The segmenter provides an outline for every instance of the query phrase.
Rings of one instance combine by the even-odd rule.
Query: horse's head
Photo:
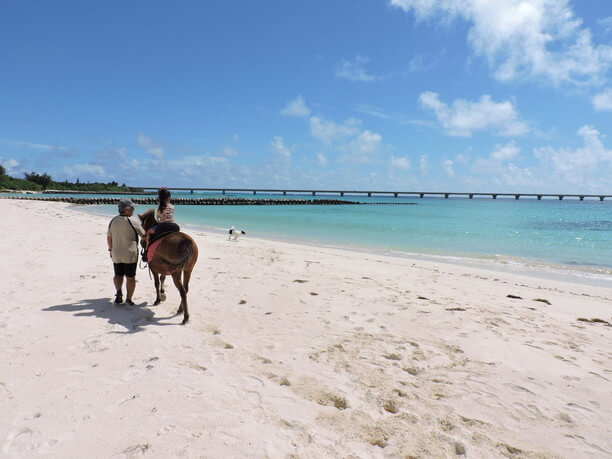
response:
[[[150,209],[142,214],[139,214],[138,216],[141,222],[143,229],[146,231],[157,224],[157,222],[154,215],[155,210],[154,209]]]

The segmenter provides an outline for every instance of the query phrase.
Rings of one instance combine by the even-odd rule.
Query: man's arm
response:
[[[113,244],[111,236],[107,236],[107,242],[109,254],[111,254],[111,258],[112,256],[112,252],[111,252]]]
[[[144,238],[145,236],[145,232],[141,224],[140,219],[136,219],[130,218],[131,222],[132,222],[135,229],[141,238]]]

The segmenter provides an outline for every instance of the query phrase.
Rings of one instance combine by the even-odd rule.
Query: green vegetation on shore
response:
[[[128,187],[125,183],[121,185],[114,181],[107,183],[96,182],[90,183],[80,183],[78,179],[76,183],[72,183],[67,181],[61,182],[53,181],[52,177],[46,173],[40,174],[35,172],[27,173],[23,179],[10,176],[6,173],[6,169],[0,164],[0,190],[29,191],[35,191],[42,192],[46,190],[57,190],[69,192],[72,191],[95,192],[112,192],[143,191],[139,189]]]

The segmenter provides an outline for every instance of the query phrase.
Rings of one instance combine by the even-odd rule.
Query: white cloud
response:
[[[330,120],[325,120],[315,116],[310,118],[310,124],[311,134],[317,139],[327,144],[355,135],[359,132],[358,125],[359,124],[357,120],[352,119],[346,120],[344,124],[339,125]]]
[[[442,162],[443,169],[445,173],[448,177],[455,177],[454,164],[452,160],[446,160]]]
[[[477,158],[472,168],[472,172],[479,174],[500,174],[511,169],[516,167],[512,164],[506,165],[505,163],[517,158],[521,151],[520,147],[516,144],[514,140],[505,144],[499,144],[494,147],[494,149],[487,158]]]
[[[358,135],[354,140],[349,143],[348,148],[350,154],[344,158],[360,163],[364,163],[371,162],[374,156],[381,152],[382,146],[382,136],[369,130],[365,130]]]
[[[138,134],[138,142],[139,146],[145,148],[151,155],[157,159],[163,159],[165,156],[165,151],[163,147],[159,144],[154,142],[152,138],[142,133]]]
[[[428,167],[428,155],[426,154],[422,154],[421,156],[420,154],[419,165],[419,169],[421,173],[423,175],[427,173]]]
[[[496,145],[495,150],[490,154],[490,158],[495,161],[501,162],[508,161],[515,158],[520,154],[520,148],[516,144],[514,140],[504,145]]]
[[[564,148],[558,149],[548,146],[533,150],[535,155],[547,170],[572,183],[581,182],[586,184],[590,177],[603,175],[608,181],[612,181],[612,151],[605,147],[600,137],[600,133],[592,126],[585,125],[576,132],[583,138],[584,145],[576,149],[570,149]]]
[[[389,165],[397,169],[404,170],[409,170],[411,167],[411,162],[409,157],[396,157],[392,155],[390,159],[389,160]]]
[[[310,118],[310,127],[312,136],[327,146],[331,145],[336,151],[342,153],[341,161],[351,163],[366,163],[374,161],[379,154],[387,148],[383,143],[381,135],[372,131],[359,129],[360,121],[355,119],[348,119],[341,124],[337,124],[332,120],[326,120],[314,116]]]
[[[336,77],[347,79],[353,81],[369,82],[379,80],[380,77],[368,74],[365,69],[365,65],[370,61],[368,57],[357,55],[354,61],[348,61],[343,58],[336,68]]]
[[[609,33],[612,32],[612,16],[609,16],[605,18],[598,19],[597,22],[603,29],[605,33]]]
[[[472,102],[461,99],[456,99],[450,107],[445,103],[441,101],[438,94],[434,92],[423,92],[418,99],[423,107],[433,111],[438,121],[442,125],[449,135],[458,136],[471,136],[472,131],[478,130],[493,129],[497,134],[507,136],[516,136],[524,134],[529,131],[527,125],[518,119],[518,115],[511,101],[494,102],[489,95],[483,95],[477,102]]]
[[[73,178],[97,180],[105,179],[107,175],[103,167],[99,165],[93,164],[76,164],[71,166],[66,166],[62,169],[66,175]]]
[[[328,161],[326,155],[323,153],[319,152],[318,154],[317,152],[317,161],[318,165],[322,166],[326,166],[328,163]]]
[[[271,147],[274,152],[278,153],[287,158],[291,157],[291,149],[286,146],[282,137],[278,136],[275,136],[272,141],[271,143]]]
[[[570,5],[570,0],[497,0],[493,1],[473,0],[390,0],[391,4],[407,12],[413,11],[418,21],[439,15],[447,22],[459,16],[469,23],[468,41],[475,53],[486,58],[493,69],[495,77],[502,82],[518,79],[542,79],[556,85],[564,83],[575,84],[600,84],[607,79],[606,75],[612,63],[612,46],[606,44],[594,45],[591,31],[583,26],[581,19],[576,17]]]
[[[117,148],[106,148],[98,151],[94,153],[95,162],[98,163],[113,164],[111,163],[119,164],[123,164],[127,157],[127,150],[122,147]]]
[[[13,176],[18,173],[21,172],[18,168],[20,167],[20,164],[16,159],[12,158],[5,160],[4,161],[2,157],[0,157],[0,163],[5,169],[7,174]]]
[[[221,154],[225,156],[237,156],[240,154],[239,153],[236,149],[231,146],[226,146],[221,150]]]
[[[417,119],[413,119],[401,113],[391,113],[379,108],[368,105],[361,104],[356,106],[356,110],[362,113],[382,119],[390,120],[401,125],[410,125],[421,126],[434,127],[436,123]]]
[[[184,171],[187,173],[193,173],[198,172],[199,169],[209,167],[215,165],[224,165],[229,163],[228,157],[205,154],[206,155],[185,156],[181,158],[168,160],[166,165],[170,169],[175,169],[179,171]]]
[[[281,110],[281,114],[286,116],[305,117],[309,116],[311,111],[307,106],[304,98],[299,94],[297,98],[289,102],[285,108]]]
[[[595,109],[601,111],[612,111],[612,88],[607,88],[602,92],[594,96],[592,101]]]
[[[64,151],[68,149],[67,148],[62,146],[49,144],[42,144],[27,142],[15,142],[13,143],[17,144],[22,147],[40,150],[44,150],[48,151],[53,150],[60,150]]]

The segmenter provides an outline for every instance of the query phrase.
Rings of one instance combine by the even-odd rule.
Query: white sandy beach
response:
[[[232,244],[224,235],[191,231],[201,250],[189,290],[190,323],[181,327],[182,316],[174,315],[180,298],[171,281],[167,285],[168,301],[153,307],[154,288],[146,270],[138,270],[134,307],[113,306],[112,265],[106,249],[106,218],[84,214],[66,204],[28,201],[0,200],[1,305],[0,310],[0,456],[19,457],[203,456],[208,457],[456,457],[612,457],[612,328],[603,323],[585,323],[576,318],[611,320],[612,289],[425,261],[255,239],[247,236]]]

